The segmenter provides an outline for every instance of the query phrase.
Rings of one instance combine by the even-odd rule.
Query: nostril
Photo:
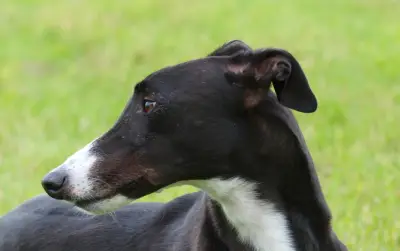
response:
[[[64,178],[60,181],[62,182],[55,181],[57,182],[51,181],[44,181],[43,183],[44,185],[46,190],[53,191],[55,192],[60,190],[62,188],[65,181],[65,178]]]
[[[56,199],[62,199],[63,197],[63,188],[66,182],[66,176],[62,174],[54,172],[47,174],[42,181],[42,185],[47,194],[52,197]]]

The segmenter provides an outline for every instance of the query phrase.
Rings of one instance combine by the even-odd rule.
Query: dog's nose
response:
[[[65,185],[67,180],[67,176],[65,172],[64,172],[60,170],[58,171],[54,171],[49,173],[43,178],[42,182],[41,182],[44,189],[48,195],[55,199],[63,199],[64,197],[65,189]]]

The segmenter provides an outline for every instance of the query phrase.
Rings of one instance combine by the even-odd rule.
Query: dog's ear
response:
[[[230,56],[235,54],[244,52],[248,52],[252,50],[247,44],[240,40],[233,40],[223,44],[223,45],[216,49],[208,55],[208,57],[213,56]]]
[[[256,106],[262,99],[265,94],[265,90],[269,89],[272,83],[279,101],[283,105],[289,108],[305,113],[309,113],[314,112],[317,108],[317,100],[310,87],[307,79],[298,61],[288,51],[281,49],[270,48],[261,50],[247,51],[232,56],[227,68],[228,70],[226,75],[232,82],[241,86],[246,89],[245,100],[245,105],[249,108]]]

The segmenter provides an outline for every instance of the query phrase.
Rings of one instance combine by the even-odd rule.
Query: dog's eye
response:
[[[152,111],[156,105],[156,102],[152,100],[148,99],[144,99],[143,104],[143,111],[146,113],[148,113]]]

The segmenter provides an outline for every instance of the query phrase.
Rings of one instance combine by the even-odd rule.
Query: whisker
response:
[[[77,206],[75,206],[73,207],[74,211],[74,216],[91,218],[95,217],[96,216],[87,211]]]
[[[123,227],[122,226],[117,218],[116,212],[114,211],[108,213],[111,217],[114,223],[115,222],[119,227]]]

